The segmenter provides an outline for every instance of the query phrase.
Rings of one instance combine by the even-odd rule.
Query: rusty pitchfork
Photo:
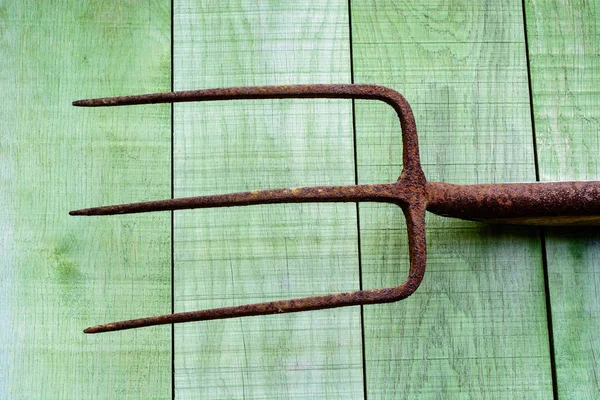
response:
[[[351,84],[307,85],[240,87],[198,90],[82,100],[73,102],[75,106],[89,107],[202,101],[300,98],[330,98],[376,100],[385,102],[394,108],[400,120],[403,146],[403,170],[397,182],[386,184],[374,184],[339,186],[328,186],[265,190],[154,201],[100,207],[71,211],[69,215],[105,215],[202,208],[241,206],[282,203],[334,202],[385,202],[398,205],[403,210],[407,224],[410,266],[407,281],[396,287],[365,290],[180,313],[110,323],[85,329],[84,333],[97,333],[164,324],[305,311],[359,305],[395,302],[406,298],[416,291],[424,276],[426,260],[425,217],[426,210],[442,216],[495,223],[541,225],[592,225],[600,223],[600,181],[459,185],[427,181],[420,165],[417,133],[414,118],[409,104],[399,92],[383,86]]]

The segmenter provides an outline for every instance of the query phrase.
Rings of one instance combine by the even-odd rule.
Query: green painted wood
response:
[[[185,311],[358,289],[359,281],[356,210],[355,204],[307,204],[246,207],[235,209],[181,211],[175,213],[175,311]],[[354,167],[351,104],[348,100],[282,100],[230,102],[174,105],[175,180],[175,197],[270,188],[354,183]],[[360,316],[358,307],[334,310],[175,325],[175,398],[202,398],[221,399],[244,398],[274,399],[287,398],[363,398]],[[217,2],[176,0],[174,11],[174,74],[176,90],[243,85],[350,82],[349,22],[346,1],[257,2],[253,1]]]
[[[168,106],[95,110],[75,109],[70,102],[81,97],[168,90],[170,85],[169,2],[131,3],[115,2],[29,2],[12,1],[0,3],[0,83],[2,94],[0,141],[0,250],[2,254],[0,281],[0,399],[167,398],[170,394],[170,327],[94,336],[84,335],[82,330],[92,324],[165,312],[170,310],[170,218],[163,214],[109,218],[73,218],[66,213],[71,209],[95,205],[168,197],[170,192],[170,114]]]
[[[547,181],[563,180],[600,179],[600,70],[600,1],[570,1],[527,1],[527,27],[540,178]],[[600,337],[600,295],[598,289],[600,285],[599,237],[597,229],[554,229],[546,231],[546,248],[558,391],[559,399],[595,399],[600,397]]]
[[[421,288],[403,303],[365,307],[366,372],[368,399],[417,398],[511,398],[546,399],[552,397],[552,387],[540,242],[536,229],[495,227],[431,216],[427,220],[428,248],[428,270]],[[419,132],[422,161],[427,178],[454,183],[476,183],[534,181],[535,175],[521,1],[488,2],[388,1],[352,2],[352,26],[355,82],[388,85],[404,93],[413,107]],[[366,288],[396,285],[405,279],[408,266],[405,224],[400,210],[392,206],[365,204],[360,206],[363,281]],[[397,178],[401,169],[401,141],[397,119],[389,106],[357,101],[356,114],[359,179],[360,183],[389,181]]]

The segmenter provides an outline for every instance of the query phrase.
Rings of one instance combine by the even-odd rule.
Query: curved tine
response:
[[[416,203],[411,203],[407,208],[403,209],[406,218],[408,235],[410,262],[409,276],[401,290],[400,286],[393,289],[398,300],[408,297],[419,287],[424,277],[426,266],[426,237],[425,224],[426,206],[425,202],[420,202]]]
[[[425,235],[424,223],[425,219],[425,204],[412,204],[404,209],[407,222],[409,240],[410,266],[408,279],[402,285],[392,288],[374,289],[294,299],[260,303],[172,314],[110,323],[91,327],[83,331],[90,334],[167,324],[262,315],[297,312],[369,304],[396,302],[409,296],[419,287],[424,275],[426,258]]]
[[[196,90],[114,97],[80,100],[73,102],[74,106],[91,107],[183,102],[229,100],[272,99],[297,98],[345,98],[383,101],[393,107],[398,114],[401,124],[403,139],[403,162],[406,169],[420,178],[422,174],[419,157],[417,132],[413,114],[409,104],[399,92],[384,86],[355,84],[315,84],[313,85],[255,86]]]
[[[386,202],[401,205],[406,204],[407,192],[400,183],[374,184],[350,186],[328,186],[265,190],[193,197],[136,203],[106,206],[77,210],[69,212],[70,215],[82,215],[89,216],[139,213],[172,210],[242,206],[265,204],[291,203],[328,202]]]

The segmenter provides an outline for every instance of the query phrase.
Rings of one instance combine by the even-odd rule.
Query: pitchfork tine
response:
[[[403,209],[406,219],[408,231],[413,233],[408,236],[410,267],[408,278],[404,283],[396,287],[364,290],[294,299],[260,303],[179,313],[109,323],[86,328],[84,332],[90,334],[167,324],[243,317],[307,311],[368,304],[374,304],[394,302],[409,297],[418,287],[422,281],[425,270],[424,218],[425,210],[424,205],[417,204]]]
[[[80,100],[73,102],[73,106],[88,107],[117,106],[165,103],[214,101],[225,100],[293,99],[306,98],[357,99],[382,101],[392,106],[398,115],[402,126],[403,152],[403,162],[405,169],[411,170],[422,175],[419,157],[417,132],[411,108],[407,101],[399,92],[383,86],[375,85],[331,84],[316,84],[314,85],[292,85],[241,87],[207,89],[125,96]]]
[[[76,216],[91,216],[139,213],[172,210],[242,206],[265,204],[322,202],[385,202],[399,204],[405,204],[405,196],[401,185],[397,183],[391,184],[360,185],[350,186],[331,186],[309,187],[286,189],[260,190],[256,191],[173,199],[96,207],[72,211],[68,214]]]

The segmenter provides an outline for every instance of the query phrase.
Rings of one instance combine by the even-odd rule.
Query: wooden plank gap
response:
[[[548,333],[549,351],[553,398],[558,400],[558,387],[555,354],[553,326],[552,316],[550,284],[549,283],[545,227],[539,227],[539,235],[542,261],[542,265],[544,276],[544,288],[546,300],[546,309]],[[529,53],[529,46],[526,7],[525,0],[522,0],[522,5],[525,52],[530,109],[530,114],[533,142],[535,173],[536,181],[540,181],[540,171],[534,108],[534,99],[532,86],[531,69],[531,65]]]

